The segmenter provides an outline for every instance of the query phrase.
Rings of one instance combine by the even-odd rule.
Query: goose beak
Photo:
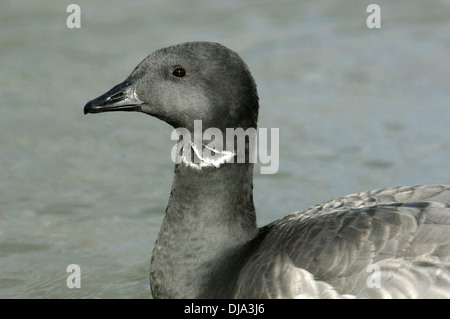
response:
[[[90,101],[85,105],[84,110],[84,114],[91,113],[96,113],[116,111],[141,111],[141,105],[144,103],[136,96],[136,84],[132,79],[128,79],[123,82],[117,85],[110,90],[104,94]]]

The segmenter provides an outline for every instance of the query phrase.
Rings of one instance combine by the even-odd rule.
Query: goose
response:
[[[393,187],[362,192],[345,196],[292,213],[261,228],[257,228],[253,192],[253,163],[248,155],[251,144],[248,136],[243,143],[225,151],[209,146],[212,138],[201,134],[196,143],[192,137],[182,135],[178,141],[184,141],[175,153],[174,179],[163,222],[152,253],[150,265],[150,285],[153,298],[450,298],[450,185],[425,185],[410,187]],[[247,66],[237,53],[218,43],[197,41],[178,44],[159,49],[144,59],[124,81],[102,95],[88,102],[84,108],[84,114],[117,111],[135,111],[145,113],[191,133],[195,128],[195,121],[201,121],[203,134],[211,127],[224,132],[228,128],[257,129],[259,101],[255,82]],[[238,161],[236,157],[244,148],[244,160]],[[231,142],[222,136],[224,142]]]

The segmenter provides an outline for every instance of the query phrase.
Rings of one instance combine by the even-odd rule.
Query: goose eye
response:
[[[176,68],[172,73],[172,75],[173,75],[177,77],[184,77],[186,73],[186,70],[182,68],[178,68],[180,67]]]

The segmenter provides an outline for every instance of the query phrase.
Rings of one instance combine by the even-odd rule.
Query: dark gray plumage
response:
[[[213,166],[205,157],[200,165],[191,165],[186,157],[175,168],[175,175],[166,214],[152,256],[150,276],[153,296],[157,298],[379,298],[450,298],[450,188],[445,185],[391,188],[360,193],[339,198],[287,216],[258,230],[252,192],[253,163],[229,163],[219,158]],[[203,128],[256,128],[258,112],[258,97],[253,79],[245,64],[236,53],[217,43],[203,42],[190,42],[158,50],[142,61],[125,81],[85,106],[84,113],[94,113],[112,111],[140,111],[162,119],[176,128],[183,127],[192,131],[194,120],[202,120]]]

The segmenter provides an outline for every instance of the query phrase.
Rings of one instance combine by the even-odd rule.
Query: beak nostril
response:
[[[125,93],[122,92],[115,94],[110,97],[111,100],[116,100],[122,97],[124,94]]]

